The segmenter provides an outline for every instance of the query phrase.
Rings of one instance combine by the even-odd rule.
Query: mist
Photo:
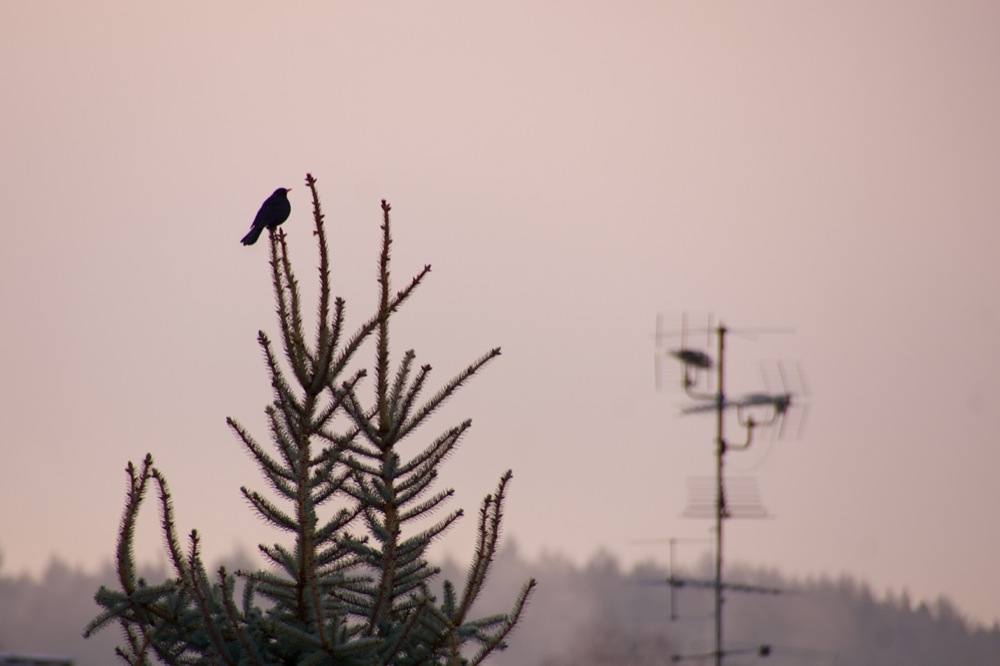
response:
[[[509,640],[510,647],[489,661],[496,666],[550,666],[672,663],[672,656],[704,654],[712,649],[711,596],[709,592],[681,588],[673,599],[677,619],[672,621],[670,590],[664,583],[669,574],[667,566],[650,562],[626,569],[611,555],[597,555],[584,565],[575,565],[569,558],[554,554],[529,560],[511,544],[501,551],[476,614],[504,611],[523,580],[534,575],[541,583],[526,615]],[[770,647],[769,663],[904,666],[1000,663],[1000,626],[987,627],[969,619],[947,598],[914,601],[906,591],[877,591],[865,582],[846,576],[793,579],[776,570],[736,565],[727,571],[728,580],[784,589],[780,596],[730,593],[725,604],[726,648],[749,656],[729,659],[730,664],[756,661],[755,651],[763,644]],[[97,572],[85,572],[53,559],[40,577],[0,575],[0,653],[66,655],[78,666],[96,666],[114,662],[114,647],[121,642],[120,633],[110,628],[87,640],[81,637],[84,625],[98,613],[92,597],[100,585],[110,583],[116,578],[110,563]],[[444,561],[440,579],[463,580],[466,572],[462,562]],[[238,552],[225,562],[231,568],[253,566],[250,556]],[[153,582],[167,576],[164,568],[148,567],[141,573]],[[681,575],[708,576],[710,564],[706,561]]]

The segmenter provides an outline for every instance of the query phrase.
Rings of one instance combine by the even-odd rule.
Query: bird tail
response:
[[[249,232],[241,241],[243,245],[247,246],[255,244],[263,230],[264,226],[254,226]]]

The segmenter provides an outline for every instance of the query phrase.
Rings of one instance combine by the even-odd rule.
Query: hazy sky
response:
[[[654,323],[658,312],[676,327],[682,312],[714,313],[733,327],[790,326],[792,335],[731,338],[729,386],[736,392],[761,390],[760,362],[801,362],[811,391],[804,433],[728,456],[731,474],[754,477],[772,520],[728,523],[727,557],[803,576],[850,574],[920,600],[947,594],[974,619],[1000,619],[1000,409],[998,215],[1000,211],[1000,7],[996,2],[597,2],[258,2],[7,2],[0,4],[0,176],[6,232],[0,250],[2,464],[0,468],[0,549],[5,571],[38,571],[54,555],[90,568],[112,555],[123,498],[125,463],[151,452],[171,483],[181,530],[200,529],[209,556],[278,539],[244,506],[238,486],[265,487],[223,420],[233,415],[262,436],[270,389],[256,341],[257,329],[275,330],[265,245],[239,246],[259,204],[277,186],[291,187],[292,216],[286,226],[303,282],[315,267],[304,174],[317,176],[334,238],[337,278],[354,324],[373,308],[380,198],[391,200],[395,223],[394,276],[399,286],[427,262],[434,272],[394,328],[394,350],[416,349],[439,383],[490,347],[503,346],[503,356],[436,416],[435,429],[472,416],[475,425],[442,474],[470,515],[438,551],[470,552],[476,504],[508,467],[515,471],[505,533],[529,554],[563,553],[580,562],[605,549],[627,562],[666,558],[666,549],[636,540],[709,535],[709,522],[682,518],[688,479],[712,474],[712,418],[678,416],[686,401],[672,371],[665,391],[653,389]],[[153,505],[141,530],[141,558],[162,557]]]

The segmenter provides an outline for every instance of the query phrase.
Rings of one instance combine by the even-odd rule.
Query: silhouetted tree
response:
[[[117,621],[126,639],[116,653],[128,664],[148,664],[153,657],[169,664],[327,664],[362,665],[477,664],[499,648],[519,620],[535,582],[524,583],[510,612],[474,619],[472,612],[497,551],[505,496],[512,473],[504,473],[495,492],[485,497],[479,509],[478,541],[461,589],[445,580],[439,598],[429,590],[438,570],[426,561],[426,549],[463,514],[455,509],[430,526],[423,522],[453,494],[452,490],[431,491],[441,463],[454,449],[471,423],[465,420],[431,440],[414,455],[404,455],[400,446],[455,392],[501,352],[497,347],[476,360],[420,403],[432,368],[415,365],[415,352],[407,350],[393,372],[390,366],[390,320],[430,272],[427,265],[400,292],[390,287],[390,206],[383,200],[378,302],[371,317],[350,335],[345,329],[344,300],[332,297],[326,228],[313,177],[308,175],[319,256],[318,320],[313,343],[308,344],[299,286],[293,272],[284,231],[270,230],[270,268],[277,307],[282,355],[265,332],[258,333],[275,398],[267,410],[272,447],[265,447],[234,419],[227,421],[258,465],[271,492],[241,488],[252,508],[268,523],[289,536],[291,542],[259,546],[272,568],[231,573],[222,566],[213,578],[202,563],[198,531],[192,531],[186,551],[182,549],[165,476],[147,455],[140,465],[127,465],[128,487],[117,547],[118,590],[101,587],[95,598],[104,611],[85,629],[88,635]],[[153,585],[138,577],[132,547],[136,520],[150,484],[156,489],[173,578]],[[358,351],[367,340],[374,340],[374,399],[368,402],[358,394],[369,373],[356,365]]]

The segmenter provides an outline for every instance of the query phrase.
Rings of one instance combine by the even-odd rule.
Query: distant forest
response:
[[[729,593],[725,608],[727,648],[738,652],[726,660],[726,664],[836,664],[840,666],[919,666],[1000,665],[1000,626],[985,627],[969,621],[947,599],[915,604],[904,594],[879,597],[868,585],[848,578],[794,581],[774,571],[736,567],[728,571],[729,580],[783,589],[780,595]],[[671,664],[673,654],[694,655],[712,651],[711,592],[684,588],[674,596],[676,620],[671,621],[671,602],[666,569],[652,564],[625,570],[612,558],[599,556],[581,568],[561,558],[524,559],[513,546],[502,550],[479,612],[505,611],[511,593],[530,575],[539,579],[539,588],[523,621],[510,640],[510,649],[488,661],[496,666],[607,666]],[[76,571],[55,560],[39,580],[0,574],[0,653],[47,654],[74,658],[76,666],[99,666],[115,663],[114,648],[120,641],[120,634],[112,627],[89,641],[80,637],[85,624],[98,613],[92,597],[100,584],[114,580],[111,566],[96,575]],[[447,561],[441,577],[462,581],[466,573],[461,566]],[[244,556],[236,556],[226,566],[256,567]],[[165,571],[149,570],[143,573],[151,582],[165,579]],[[770,647],[766,660],[753,653],[763,644]],[[707,571],[684,572],[684,576],[707,577]],[[709,663],[695,659],[681,663]]]

